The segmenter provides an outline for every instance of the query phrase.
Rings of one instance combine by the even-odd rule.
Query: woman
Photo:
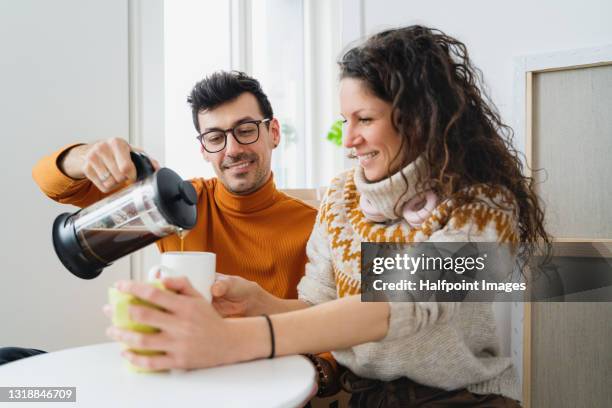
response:
[[[498,114],[485,102],[477,85],[477,76],[462,43],[438,31],[419,25],[374,34],[362,45],[349,50],[340,60],[341,76],[340,102],[345,125],[343,142],[360,165],[334,179],[324,199],[307,248],[309,262],[298,288],[300,300],[281,300],[268,295],[256,285],[234,277],[213,286],[216,307],[223,315],[240,314],[253,317],[222,319],[185,281],[165,280],[167,286],[189,297],[191,303],[177,301],[177,295],[155,291],[135,282],[120,282],[120,289],[160,304],[168,313],[134,307],[133,318],[162,328],[160,335],[142,335],[111,329],[110,336],[134,346],[168,351],[166,356],[146,357],[125,353],[134,364],[151,368],[204,367],[259,358],[332,350],[337,361],[349,370],[343,375],[344,386],[353,392],[350,406],[420,406],[430,404],[476,406],[518,406],[520,396],[515,372],[509,359],[499,356],[491,303],[366,303],[360,301],[360,242],[412,242],[467,241],[523,243],[549,242],[543,226],[543,216],[529,179],[521,175],[521,165]],[[190,323],[177,327],[166,314],[189,317]],[[325,382],[325,367],[320,367]]]

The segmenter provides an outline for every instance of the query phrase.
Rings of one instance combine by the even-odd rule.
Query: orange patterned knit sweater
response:
[[[517,206],[512,194],[507,190],[486,185],[475,185],[466,192],[479,200],[458,206],[452,199],[442,200],[420,227],[414,229],[406,221],[397,219],[394,209],[417,195],[414,187],[422,161],[417,160],[401,171],[408,181],[410,187],[405,195],[406,185],[400,173],[376,183],[367,183],[361,168],[351,169],[334,179],[324,199],[307,248],[309,262],[306,266],[306,274],[298,286],[299,298],[312,304],[316,304],[360,293],[361,242],[517,242]],[[383,340],[332,352],[336,360],[360,376],[388,381],[400,377],[407,377],[421,384],[449,390],[467,387],[472,392],[482,394],[494,393],[520,400],[517,377],[509,357],[499,355],[499,342],[495,330],[495,321],[490,303],[390,302],[389,329]],[[391,222],[381,223],[368,221],[360,209],[359,201],[362,194]]]

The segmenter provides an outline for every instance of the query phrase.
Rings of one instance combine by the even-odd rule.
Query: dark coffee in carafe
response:
[[[172,170],[164,168],[154,172],[149,160],[141,154],[131,153],[137,169],[143,168],[142,161],[146,162],[145,172],[139,171],[137,182],[92,205],[73,214],[65,213],[56,218],[53,228],[53,244],[58,256],[66,268],[80,278],[91,279],[99,275],[103,269],[118,259],[150,244],[163,237],[173,234],[182,234],[183,240],[185,231],[195,226],[197,215],[196,207],[197,195],[191,183],[183,180]]]

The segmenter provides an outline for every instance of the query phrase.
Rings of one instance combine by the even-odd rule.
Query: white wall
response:
[[[388,0],[364,0],[363,18],[366,34],[376,32],[383,28],[417,23],[421,23],[438,28],[464,42],[475,64],[483,71],[485,80],[490,90],[490,95],[502,114],[503,119],[513,125],[514,71],[514,57],[529,54],[550,52],[597,46],[612,43],[612,25],[609,20],[612,15],[612,2],[607,0],[563,1],[546,0],[530,1],[526,0],[500,1],[475,0],[464,2],[449,0],[429,2],[423,1]],[[517,140],[517,146],[523,148],[524,140]]]
[[[0,275],[0,347],[14,345],[53,350],[73,346],[105,341],[104,331],[109,322],[100,311],[107,298],[106,290],[115,280],[129,277],[129,263],[127,259],[117,263],[95,280],[85,281],[70,274],[59,262],[52,247],[51,228],[54,218],[63,211],[74,211],[74,207],[59,205],[46,198],[38,189],[31,177],[32,167],[39,158],[71,142],[78,141],[86,142],[111,136],[127,136],[129,128],[128,101],[128,21],[127,6],[124,0],[97,1],[93,0],[25,0],[15,1],[1,0],[0,5],[0,120],[2,126],[2,159],[0,163],[0,189],[2,196],[0,203],[0,257],[2,264]]]
[[[608,0],[562,1],[545,0],[531,1],[524,0],[504,1],[473,0],[469,2],[449,0],[429,2],[423,1],[388,0],[363,0],[355,3],[352,14],[362,6],[361,21],[365,34],[370,34],[385,28],[419,23],[438,28],[464,42],[475,65],[481,69],[491,97],[498,108],[504,121],[515,127],[520,117],[514,110],[517,84],[514,77],[515,63],[514,58],[518,56],[576,49],[612,44],[612,25],[609,20],[612,15],[612,3]],[[512,321],[512,326],[508,325],[500,329],[503,351],[509,354],[512,347],[512,356],[517,367],[522,367],[522,305],[497,304],[495,309],[500,321]],[[524,151],[523,131],[515,140],[515,145],[519,150]]]

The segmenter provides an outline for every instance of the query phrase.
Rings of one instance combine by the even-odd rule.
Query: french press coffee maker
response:
[[[93,279],[116,260],[148,245],[165,236],[180,233],[195,226],[197,213],[196,209],[197,195],[190,182],[182,180],[178,174],[166,167],[155,171],[150,161],[144,154],[132,152],[131,157],[137,169],[137,182],[98,202],[75,213],[63,213],[55,219],[52,232],[54,249],[64,266],[75,275],[84,279]]]

